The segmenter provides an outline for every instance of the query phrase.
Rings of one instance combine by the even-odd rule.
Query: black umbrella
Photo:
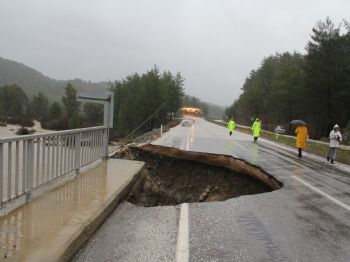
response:
[[[306,122],[302,120],[293,120],[289,123],[292,125],[299,126],[305,126],[306,124]]]

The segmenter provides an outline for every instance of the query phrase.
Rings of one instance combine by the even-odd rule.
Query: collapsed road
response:
[[[192,127],[175,127],[153,143],[154,145],[207,154],[227,155],[260,169],[280,185],[279,189],[245,195],[223,201],[194,202],[187,204],[161,206],[160,202],[151,203],[152,207],[143,207],[144,203],[136,202],[132,203],[126,202],[120,205],[101,227],[76,257],[75,261],[291,261],[350,261],[350,172],[347,166],[331,166],[325,161],[308,154],[302,159],[298,159],[295,152],[271,142],[261,139],[257,144],[253,143],[251,136],[236,132],[230,138],[226,129],[198,118]]]
[[[281,188],[281,183],[258,168],[248,164],[241,160],[235,159],[230,156],[202,153],[183,151],[177,149],[160,146],[150,145],[146,145],[141,147],[130,147],[118,154],[121,157],[131,160],[136,160],[145,162],[146,164],[140,178],[129,195],[127,200],[133,204],[145,206],[174,205],[182,203],[217,201],[221,201],[244,195],[268,192]]]

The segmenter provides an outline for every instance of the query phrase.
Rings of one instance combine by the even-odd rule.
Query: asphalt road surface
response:
[[[253,137],[236,131],[230,138],[226,128],[198,119],[192,127],[176,127],[152,143],[186,150],[231,155],[245,160],[260,167],[283,183],[283,188],[269,193],[245,196],[221,202],[193,203],[172,207],[138,207],[125,203],[118,207],[106,222],[76,257],[75,261],[318,261],[341,261],[350,262],[350,170],[348,166],[338,164],[332,165],[324,160],[306,153],[303,158],[298,160],[296,151],[260,138],[258,143],[253,143]]]

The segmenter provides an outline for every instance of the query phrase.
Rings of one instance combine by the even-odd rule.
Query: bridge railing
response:
[[[0,205],[24,195],[29,199],[33,190],[62,176],[74,171],[78,171],[83,166],[108,155],[108,127],[98,127],[86,128],[30,135],[0,139]]]

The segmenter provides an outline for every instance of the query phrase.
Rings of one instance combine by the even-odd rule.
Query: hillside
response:
[[[64,94],[64,89],[68,82],[72,83],[75,89],[79,91],[90,92],[94,93],[99,92],[103,92],[109,88],[108,82],[100,82],[94,83],[85,81],[80,79],[66,80],[56,80],[48,77],[36,70],[21,63],[6,59],[0,57],[0,86],[7,85],[16,84],[21,87],[27,96],[31,97],[40,91],[50,98],[56,99]],[[224,108],[216,105],[204,102],[195,97],[185,95],[183,102],[184,105],[189,105],[198,107],[202,109],[207,117],[221,119],[224,113]]]
[[[96,83],[88,82],[80,79],[66,80],[56,80],[48,77],[44,75],[36,70],[25,65],[17,62],[6,59],[0,57],[0,85],[12,84],[16,84],[20,86],[28,96],[32,96],[40,91],[46,95],[51,97],[64,95],[64,88],[68,82],[71,82],[75,88],[79,91],[94,92],[101,91],[105,91],[108,87],[108,82],[100,82]]]

